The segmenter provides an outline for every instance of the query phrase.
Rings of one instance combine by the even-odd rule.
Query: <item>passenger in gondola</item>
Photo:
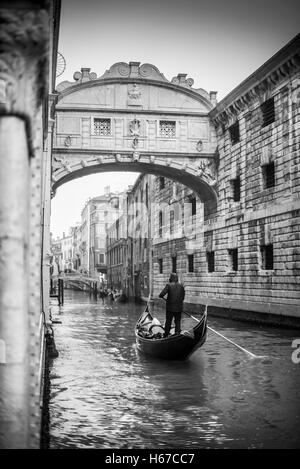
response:
[[[174,318],[175,328],[175,334],[179,334],[181,331],[181,316],[183,308],[183,303],[185,296],[185,290],[182,284],[178,282],[178,278],[177,274],[172,273],[170,276],[169,281],[159,295],[160,298],[164,298],[167,294],[166,303],[166,313],[165,330],[164,337],[168,337],[170,333],[173,318]]]

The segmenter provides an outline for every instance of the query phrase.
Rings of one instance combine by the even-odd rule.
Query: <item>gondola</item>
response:
[[[135,331],[137,349],[143,354],[157,358],[172,360],[185,360],[194,352],[203,345],[206,339],[207,327],[207,311],[200,318],[198,323],[190,331],[183,331],[179,334],[170,334],[167,338],[163,338],[164,329],[157,319],[151,315],[147,306],[145,310],[140,317],[136,324]]]

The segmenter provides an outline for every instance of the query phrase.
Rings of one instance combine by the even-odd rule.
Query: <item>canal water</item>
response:
[[[185,362],[156,360],[141,356],[135,345],[134,326],[144,306],[132,304],[103,303],[80,292],[67,291],[64,307],[52,306],[53,318],[62,322],[54,325],[56,344],[60,356],[52,362],[50,368],[50,448],[151,449],[252,448],[300,448],[300,364],[294,364],[291,358],[293,350],[292,341],[300,336],[300,331],[260,326],[218,318],[209,318],[209,325],[252,352],[265,357],[253,359],[214,333],[208,332],[207,342]],[[188,328],[194,324],[192,319],[184,317],[183,328]]]

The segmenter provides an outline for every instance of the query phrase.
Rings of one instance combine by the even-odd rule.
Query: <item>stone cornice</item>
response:
[[[231,118],[236,116],[255,101],[265,99],[272,90],[288,77],[300,69],[300,33],[284,47],[280,50],[231,92],[225,98],[219,102],[215,108],[209,113],[215,125],[219,125],[226,122]]]
[[[170,83],[158,70],[154,76],[152,73],[148,75],[138,73],[134,76],[131,74],[118,75],[105,72],[105,74],[98,78],[95,73],[86,68],[87,69],[81,69],[81,72],[75,72],[74,75],[76,82],[74,83],[66,81],[61,83],[57,86],[57,91],[59,94],[59,101],[69,94],[73,93],[82,89],[97,86],[112,84],[143,84],[156,86],[171,89],[178,92],[183,93],[202,103],[207,107],[208,111],[212,109],[215,101],[215,96],[216,92],[211,92],[211,95],[202,89],[195,89],[191,87],[193,82],[193,79],[186,79],[186,74],[180,74],[176,77],[174,77]],[[157,70],[153,65],[145,64],[138,68],[142,69],[145,65],[153,67],[153,69]],[[114,64],[116,65],[123,65],[122,64]]]

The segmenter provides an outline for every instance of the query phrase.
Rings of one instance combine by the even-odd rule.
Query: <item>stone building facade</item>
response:
[[[159,276],[161,258],[169,271],[172,266],[169,259],[177,255],[177,270],[185,284],[187,292],[186,298],[187,306],[193,308],[207,303],[211,312],[255,320],[293,323],[300,318],[300,257],[299,218],[300,182],[299,173],[300,125],[299,108],[300,84],[299,35],[220,102],[209,114],[217,129],[219,161],[218,174],[218,196],[217,205],[204,204],[198,220],[195,237],[187,248],[187,236],[180,239],[156,243],[154,255],[154,297],[167,279],[165,275]],[[155,199],[166,206],[170,198],[170,181],[162,192],[157,185]],[[188,272],[188,255],[193,255],[193,272]],[[169,230],[168,223],[162,223],[165,228]],[[168,217],[168,211],[162,215]],[[158,215],[155,223],[159,223]]]

